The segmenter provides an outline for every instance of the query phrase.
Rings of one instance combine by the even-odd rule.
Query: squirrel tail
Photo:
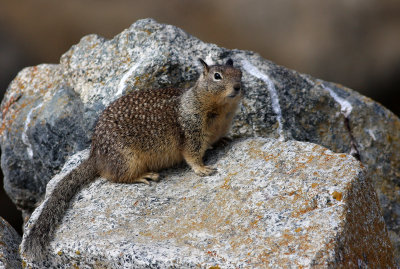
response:
[[[36,209],[31,218],[35,215],[37,215],[36,219],[28,222],[21,246],[21,252],[24,258],[33,261],[39,261],[44,260],[45,254],[45,250],[53,234],[58,223],[62,218],[69,205],[69,202],[78,191],[86,184],[92,181],[98,176],[98,172],[94,158],[89,157],[88,159],[81,163],[78,167],[74,169],[61,179],[55,185],[41,205]]]

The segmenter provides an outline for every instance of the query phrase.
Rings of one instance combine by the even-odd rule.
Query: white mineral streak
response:
[[[28,112],[25,123],[24,124],[24,129],[21,136],[22,140],[22,141],[27,147],[27,153],[30,158],[34,157],[33,156],[33,152],[32,145],[29,140],[27,133],[28,130],[30,126],[30,124],[32,120],[32,116],[33,112],[41,108],[45,102],[49,100],[52,93],[51,91],[48,91],[44,96],[41,103],[38,105],[34,107]]]
[[[353,108],[350,102],[345,99],[340,97],[330,88],[322,83],[321,82],[322,87],[329,92],[331,96],[336,102],[340,104],[341,108],[341,113],[347,118],[350,114]]]
[[[284,141],[285,139],[283,129],[282,118],[282,114],[280,106],[279,101],[278,95],[274,84],[272,80],[267,75],[263,73],[256,67],[246,60],[242,60],[242,65],[245,71],[257,78],[263,80],[266,84],[271,98],[272,108],[277,117],[278,125],[279,140]]]
[[[29,126],[32,120],[32,116],[33,112],[39,109],[43,104],[43,102],[40,103],[40,104],[30,110],[27,116],[24,126],[24,130],[22,134],[22,139],[23,143],[27,146],[27,153],[30,158],[34,157],[33,156],[33,151],[32,146],[29,140],[27,133]]]
[[[138,59],[136,63],[130,67],[128,71],[124,74],[118,84],[118,90],[116,94],[116,97],[120,97],[123,93],[127,86],[126,82],[131,75],[145,62],[147,62],[147,65],[153,65],[153,61],[152,56],[153,55],[152,51],[154,48],[153,49],[149,47],[142,51],[135,52],[137,53],[136,59]]]
[[[126,81],[138,67],[142,64],[143,60],[141,60],[137,62],[137,63],[130,67],[130,68],[122,77],[118,85],[118,90],[116,94],[117,97],[121,96],[126,88]],[[144,59],[143,57],[142,59]]]
[[[373,131],[374,130],[368,129],[367,128],[368,133],[372,138],[375,142],[377,140],[375,135]]]

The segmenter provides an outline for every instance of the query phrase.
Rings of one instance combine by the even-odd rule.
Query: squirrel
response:
[[[170,167],[185,160],[197,175],[204,176],[213,174],[217,169],[204,165],[203,158],[205,151],[218,141],[224,139],[230,128],[233,117],[243,96],[241,81],[242,73],[240,69],[233,66],[233,62],[230,58],[225,65],[208,65],[204,60],[198,59],[203,66],[203,70],[193,87],[186,89],[172,88],[136,90],[119,98],[109,105],[101,114],[96,125],[92,138],[90,153],[89,157],[57,183],[52,192],[47,198],[35,222],[30,223],[23,237],[23,242],[21,248],[23,255],[33,260],[41,260],[44,256],[44,250],[54,232],[56,225],[62,218],[68,207],[70,201],[80,188],[94,180],[99,176],[118,183],[142,183],[149,184],[148,180],[159,181],[158,170]]]

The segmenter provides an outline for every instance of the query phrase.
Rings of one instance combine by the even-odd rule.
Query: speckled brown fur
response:
[[[240,70],[230,65],[208,67],[203,61],[204,71],[193,88],[187,89],[168,88],[164,89],[136,91],[120,98],[105,109],[98,122],[92,140],[91,158],[96,160],[98,170],[100,175],[112,181],[129,183],[138,182],[148,183],[147,179],[158,180],[155,172],[163,168],[169,167],[185,159],[197,174],[206,175],[212,173],[213,169],[204,166],[202,160],[205,150],[217,141],[227,133],[241,97],[240,85],[241,75]],[[220,81],[214,78],[216,71],[221,75]]]
[[[115,182],[134,182],[147,172],[155,171],[172,165],[183,160],[179,155],[179,146],[182,140],[182,133],[177,122],[177,118],[180,98],[184,90],[180,89],[169,88],[154,90],[142,90],[133,92],[117,100],[105,109],[98,121],[92,140],[91,158],[95,158],[100,175]]]
[[[242,97],[241,78],[241,71],[233,66],[232,60],[228,60],[227,65],[220,65],[208,66],[204,61],[200,60],[203,65],[203,72],[193,87],[188,89],[167,88],[163,89],[136,91],[119,98],[105,109],[98,120],[92,139],[91,152],[89,158],[63,178],[54,189],[43,205],[40,214],[24,235],[22,250],[27,259],[39,260],[43,257],[45,249],[58,221],[62,218],[63,213],[68,207],[68,202],[82,186],[100,176],[115,182],[128,183],[140,182],[149,184],[148,179],[155,181],[159,180],[158,170],[174,165],[184,160],[189,164],[196,174],[203,176],[212,174],[216,170],[203,164],[203,157],[206,150],[213,144],[226,135],[229,130],[233,116]]]

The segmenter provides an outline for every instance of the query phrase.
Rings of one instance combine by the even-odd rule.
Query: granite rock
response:
[[[0,216],[0,268],[15,269],[22,268],[22,261],[18,251],[20,242],[21,244],[21,239],[20,235],[16,232],[14,228],[2,218]]]
[[[61,57],[59,64],[31,67],[23,69],[9,86],[0,108],[1,160],[2,169],[5,177],[4,186],[10,197],[23,212],[29,215],[44,195],[46,184],[61,168],[68,156],[88,147],[93,127],[99,114],[107,104],[129,91],[142,88],[172,86],[190,86],[202,68],[196,58],[201,57],[209,63],[223,63],[230,57],[243,71],[243,86],[245,93],[243,103],[233,125],[231,133],[232,137],[248,137],[257,136],[311,142],[324,146],[335,152],[350,153],[358,157],[367,169],[367,175],[374,183],[397,255],[400,258],[400,195],[398,191],[400,179],[400,119],[379,104],[343,86],[323,81],[277,65],[250,51],[230,50],[205,43],[174,26],[161,24],[149,19],[137,22],[110,40],[94,35],[86,36]]]
[[[99,266],[103,268],[211,268],[244,268],[269,267],[273,268],[310,267],[316,266],[320,268],[337,267],[349,268],[367,265],[371,268],[393,268],[393,253],[377,197],[363,165],[350,155],[338,154],[316,144],[292,141],[284,142],[274,139],[251,138],[238,140],[223,148],[219,148],[208,154],[207,163],[219,169],[216,175],[200,178],[185,166],[171,168],[162,173],[162,180],[149,186],[142,184],[115,184],[100,178],[79,192],[74,198],[46,251],[48,259],[37,264],[22,254],[27,264],[35,267],[82,268]],[[61,172],[66,173],[88,156],[87,150],[74,155]],[[49,184],[46,196],[51,195],[51,189],[64,177],[57,175]],[[27,225],[28,229],[40,213],[41,206],[33,214]]]

